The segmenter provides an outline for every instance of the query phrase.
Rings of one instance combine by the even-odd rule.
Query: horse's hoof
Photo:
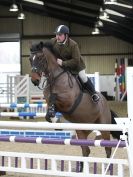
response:
[[[45,117],[46,121],[52,123],[51,118],[50,117],[46,115]]]
[[[46,121],[52,123],[51,119],[50,118],[46,118]]]
[[[6,175],[6,172],[4,171],[0,171],[0,176]]]

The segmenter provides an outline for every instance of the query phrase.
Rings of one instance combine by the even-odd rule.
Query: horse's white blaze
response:
[[[35,60],[36,56],[35,54],[33,57],[33,62]]]

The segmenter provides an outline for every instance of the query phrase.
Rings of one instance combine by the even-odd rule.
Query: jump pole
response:
[[[24,173],[37,175],[38,174],[47,175],[52,176],[50,175],[59,176],[66,176],[71,177],[69,176],[78,177],[88,177],[86,176],[93,177],[124,177],[123,170],[124,170],[123,165],[127,167],[128,163],[127,160],[123,159],[112,159],[111,163],[114,165],[117,165],[118,169],[117,170],[117,175],[111,175],[113,174],[108,175],[104,175],[104,171],[105,165],[109,163],[110,159],[99,158],[91,157],[71,156],[52,155],[44,154],[25,153],[7,152],[2,152],[4,151],[0,152],[0,157],[4,157],[6,159],[6,163],[3,159],[3,163],[7,164],[5,166],[0,164],[0,168],[4,171]],[[84,168],[82,172],[79,172],[76,167],[76,171],[73,171],[72,164],[74,162],[79,162],[79,160],[84,163]],[[100,174],[95,171],[96,172],[95,174],[93,169],[92,171],[89,164],[99,163],[100,165]],[[16,158],[16,156],[19,161],[19,163],[15,163],[15,166],[11,166],[12,162],[14,163],[14,158]],[[65,170],[64,169],[64,163],[62,164],[63,161],[68,162],[67,168],[69,169]],[[47,168],[47,165],[46,160],[52,162],[50,163],[49,164],[49,168]],[[33,158],[37,165],[33,167]],[[29,162],[29,159],[32,163],[29,168],[29,165],[28,167]],[[44,168],[40,167],[42,162],[44,164]]]
[[[116,147],[119,141],[115,140],[93,140],[77,139],[51,139],[40,137],[31,137],[15,136],[4,136],[0,135],[0,141],[5,142],[14,142],[29,143],[42,144],[46,144],[63,145],[67,145],[82,146],[80,145],[87,146],[91,146],[95,147],[93,146],[102,147]],[[121,141],[119,145],[120,148],[126,147],[126,145],[124,141]]]
[[[12,103],[10,104],[0,104],[0,108],[12,108],[10,109],[19,108],[42,108],[42,107],[46,108],[47,106],[46,102],[45,104],[41,103],[30,104],[28,103],[20,104],[16,103]]]
[[[1,112],[0,115],[0,117],[11,117],[9,116],[13,117],[26,116],[33,117],[31,116],[35,117],[33,116],[38,117],[45,117],[46,113],[32,112]]]
[[[62,129],[73,130],[71,129],[78,130],[90,130],[94,131],[92,130],[109,131],[119,131],[128,130],[128,129],[127,125],[107,124],[87,124],[71,123],[57,123],[41,122],[28,122],[12,121],[14,122],[8,121],[0,121],[0,127],[5,127],[3,128],[7,127],[22,128],[26,128],[39,129],[37,128],[42,129]]]

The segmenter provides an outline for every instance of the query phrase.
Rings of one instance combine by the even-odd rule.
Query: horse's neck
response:
[[[58,67],[55,68],[53,72],[53,77],[56,78],[63,72],[63,69],[62,68],[58,66]]]
[[[44,93],[47,100],[49,103],[49,96],[53,93],[57,94],[56,106],[58,110],[62,111],[63,112],[70,111],[73,106],[73,105],[79,96],[80,92],[79,86],[76,80],[73,75],[70,74],[72,73],[66,72],[59,66],[54,58],[50,58],[50,60],[48,60],[48,68],[51,74],[50,76],[50,80],[49,80],[52,84],[49,85],[52,87],[47,87]]]
[[[63,72],[63,70],[58,64],[56,59],[53,55],[49,55],[50,60],[49,58],[48,61],[48,68],[49,72],[51,72],[53,77],[56,78],[59,74]]]

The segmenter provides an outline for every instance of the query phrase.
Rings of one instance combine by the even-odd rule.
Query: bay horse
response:
[[[70,72],[65,70],[57,64],[57,54],[52,45],[49,41],[44,43],[42,42],[32,45],[31,50],[31,54],[29,58],[31,65],[32,70],[31,75],[31,79],[34,84],[38,86],[40,82],[42,74],[46,79],[44,91],[44,96],[48,105],[48,107],[55,104],[56,111],[61,112],[65,119],[73,123],[82,123],[111,124],[113,119],[114,124],[115,123],[114,118],[117,115],[112,111],[111,111],[105,98],[101,93],[99,93],[100,99],[98,103],[94,103],[90,95],[87,91],[81,89],[80,85],[77,80]],[[78,139],[87,139],[87,137],[91,131],[80,130],[76,130],[77,135]],[[106,140],[110,140],[110,133],[115,133],[113,134],[117,139],[119,136],[116,132],[103,131],[101,134],[102,138]],[[90,148],[86,146],[81,146],[83,156],[88,156],[90,153]],[[111,147],[105,147],[106,155],[109,159],[111,155]],[[83,168],[83,164],[81,164],[81,171]]]

